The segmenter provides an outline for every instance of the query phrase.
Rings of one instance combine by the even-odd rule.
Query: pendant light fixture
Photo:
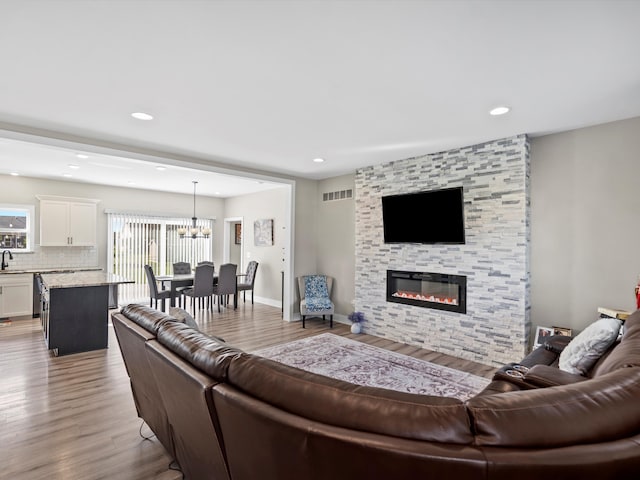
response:
[[[188,229],[190,237],[194,239],[201,237],[208,238],[211,234],[211,229],[207,227],[203,228],[197,227],[196,206],[196,189],[197,181],[191,181],[194,185],[193,204],[194,204],[193,211],[192,224],[190,228]],[[180,238],[186,238],[187,231],[187,227],[180,227],[177,231]]]

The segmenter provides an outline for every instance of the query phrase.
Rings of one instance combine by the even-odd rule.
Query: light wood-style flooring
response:
[[[137,417],[126,372],[112,327],[109,328],[109,349],[99,351],[56,357],[46,350],[39,320],[24,317],[0,324],[0,479],[23,480],[94,480],[103,479],[134,480],[154,479],[167,480],[182,479],[182,473],[168,468],[171,460],[156,439],[145,440],[138,435],[142,422]],[[234,346],[250,351],[330,331],[353,339],[415,357],[487,377],[492,375],[496,368],[401,344],[364,334],[352,335],[347,325],[335,323],[333,330],[319,319],[307,320],[307,329],[302,329],[300,322],[283,322],[279,308],[240,302],[238,309],[198,313],[196,318],[204,332],[220,336]],[[152,434],[144,424],[141,432],[147,436]]]

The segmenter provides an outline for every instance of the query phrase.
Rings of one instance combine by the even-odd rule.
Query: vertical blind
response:
[[[120,285],[119,303],[138,302],[150,296],[144,268],[146,264],[150,265],[156,275],[168,275],[173,273],[172,265],[176,262],[188,262],[194,267],[201,261],[212,261],[213,256],[212,245],[212,234],[207,238],[200,236],[194,239],[188,234],[183,237],[179,236],[178,229],[182,227],[190,227],[192,223],[191,218],[172,218],[132,213],[116,213],[108,212],[108,271],[113,274],[120,275],[136,283]],[[213,229],[213,219],[197,219],[196,227]]]

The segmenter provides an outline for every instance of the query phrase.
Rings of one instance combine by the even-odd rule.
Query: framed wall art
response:
[[[254,242],[256,246],[272,246],[274,242],[273,233],[273,219],[261,219],[254,222]]]

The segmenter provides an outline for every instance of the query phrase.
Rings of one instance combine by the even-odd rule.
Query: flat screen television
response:
[[[413,193],[386,196],[382,196],[382,204],[384,239],[385,243],[459,244],[465,244],[463,187],[451,188]]]

